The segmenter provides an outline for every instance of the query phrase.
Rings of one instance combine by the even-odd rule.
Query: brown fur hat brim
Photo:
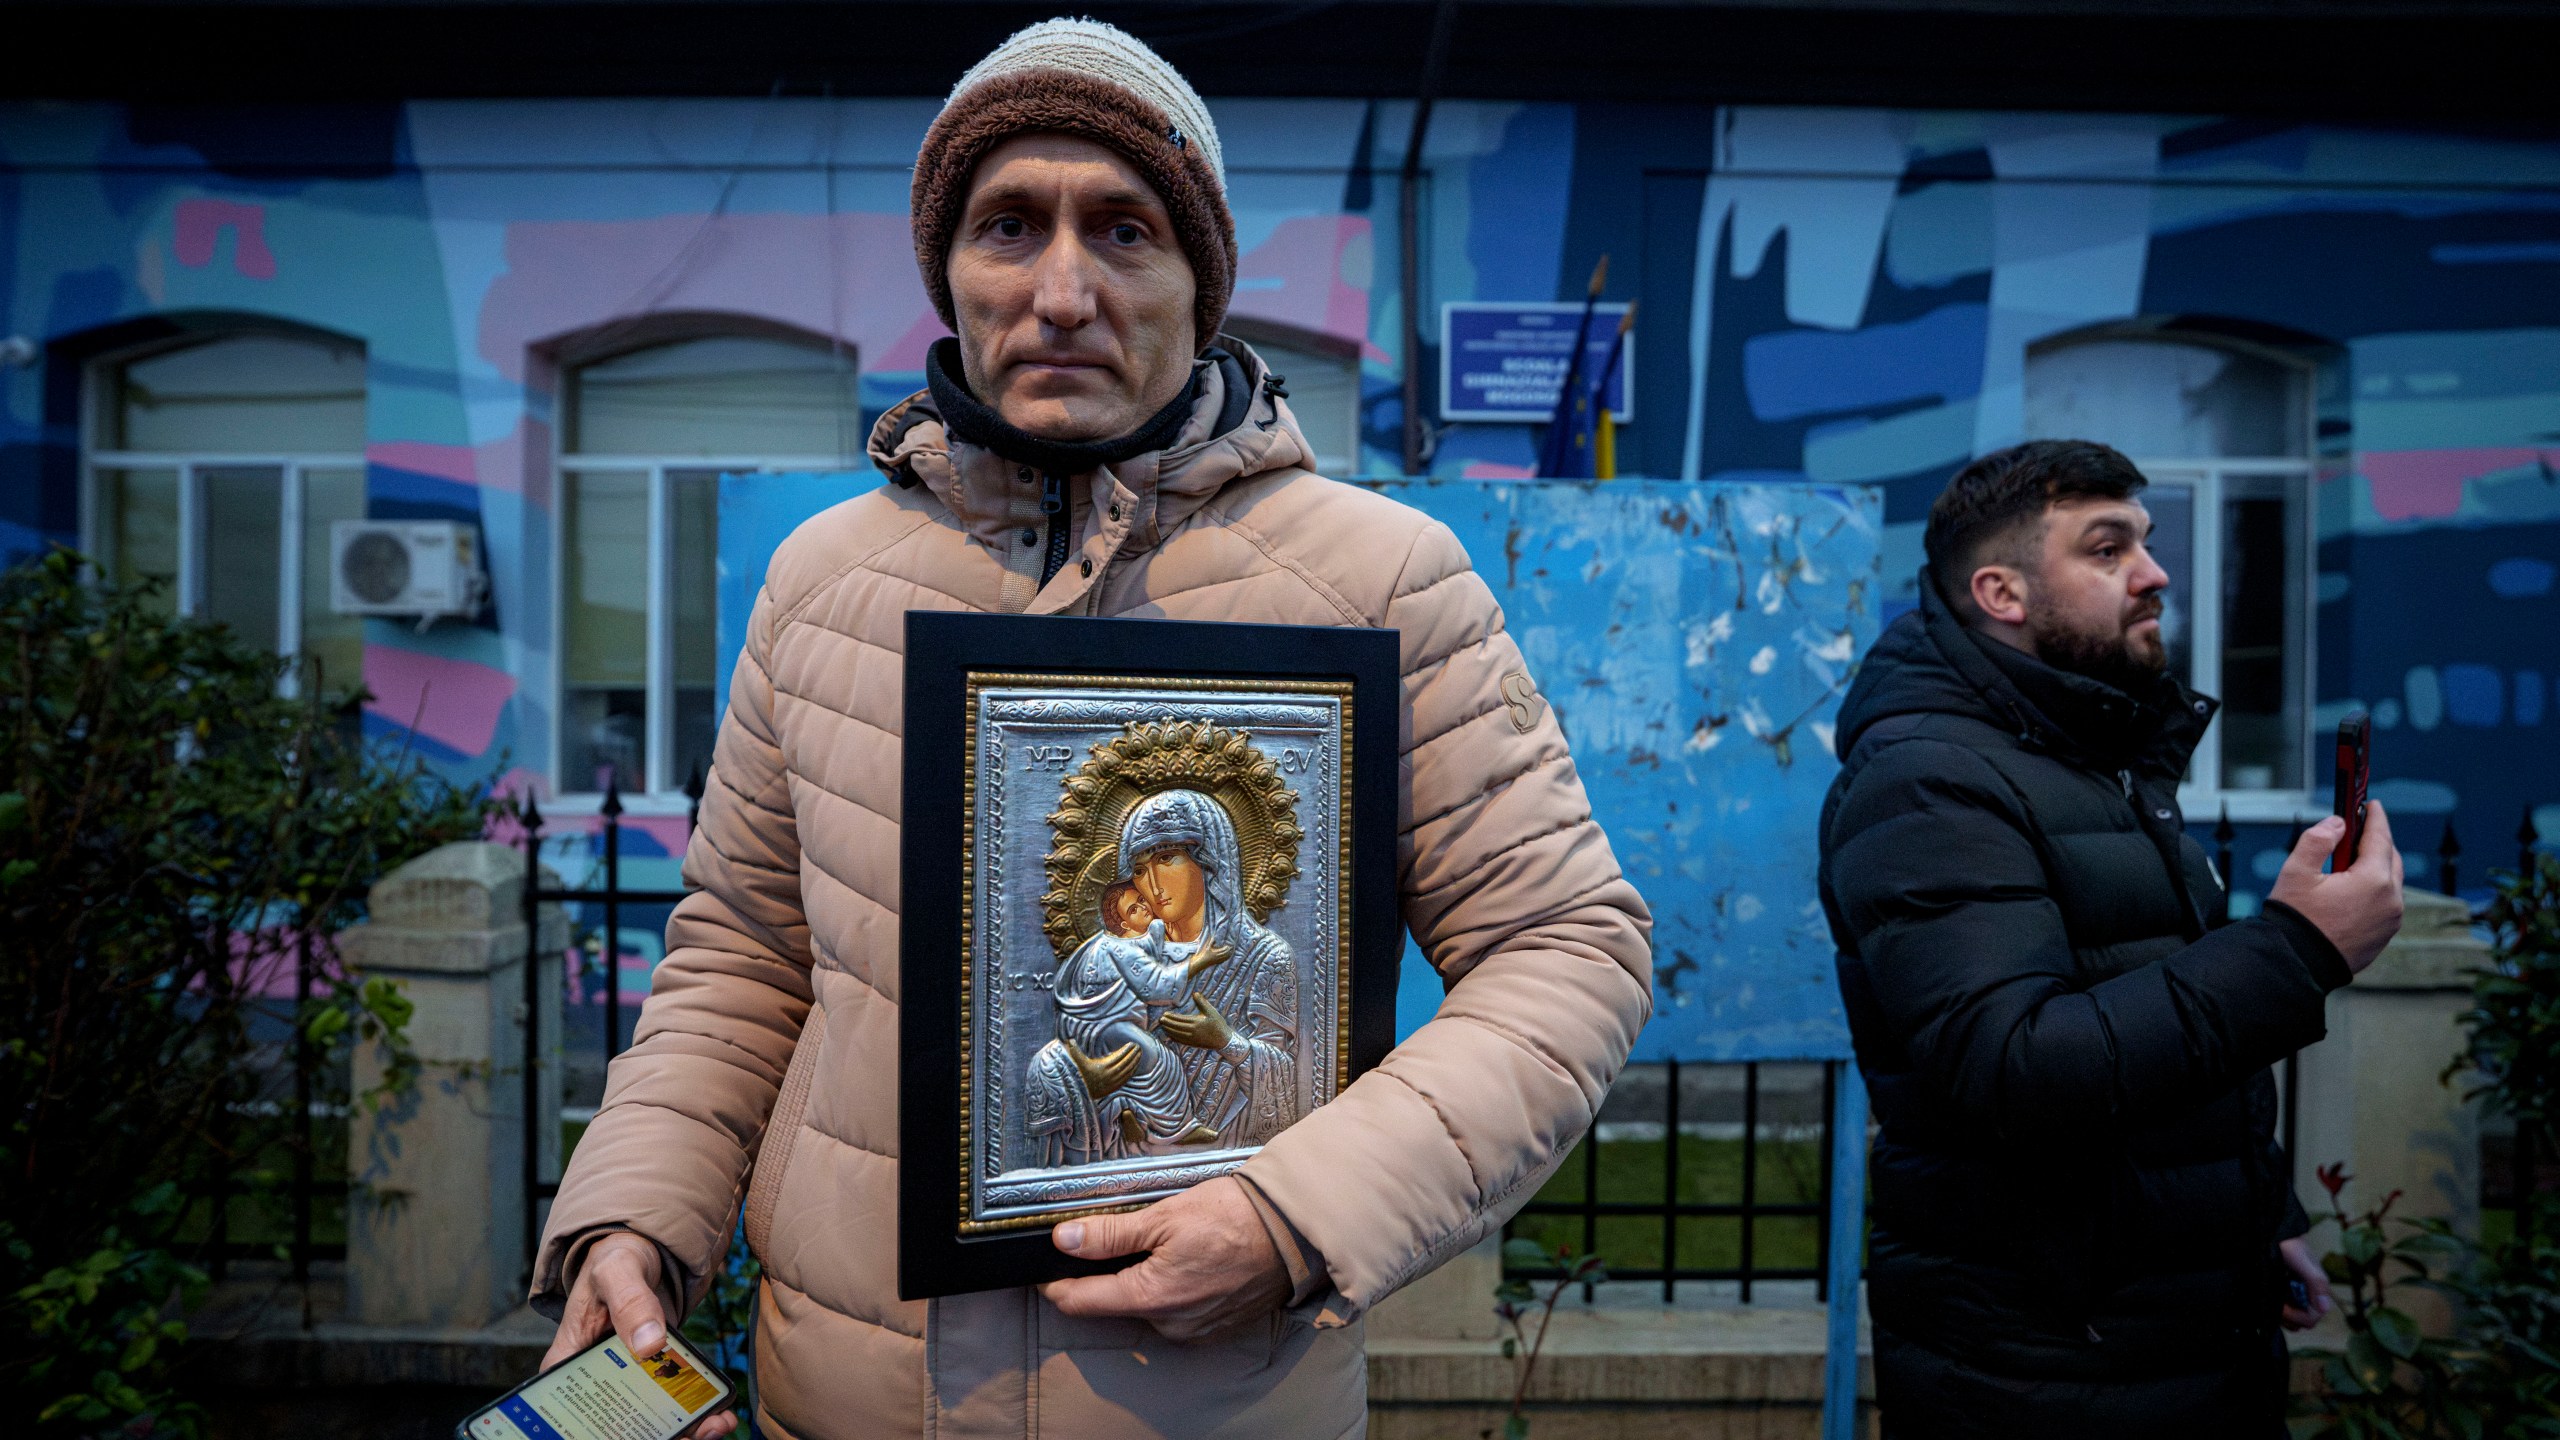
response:
[[[1195,278],[1196,346],[1205,349],[1219,333],[1232,294],[1238,259],[1234,223],[1218,176],[1199,146],[1179,134],[1163,110],[1126,88],[1081,72],[1040,67],[989,78],[952,99],[929,129],[917,158],[911,200],[913,239],[922,279],[942,321],[957,329],[948,276],[949,254],[976,167],[989,151],[1012,137],[1034,133],[1065,134],[1103,145],[1127,159],[1162,199]]]

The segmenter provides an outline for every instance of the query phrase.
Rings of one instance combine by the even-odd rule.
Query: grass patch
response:
[[[1624,1140],[1596,1143],[1586,1138],[1536,1196],[1537,1203],[1580,1204],[1593,1155],[1598,1155],[1598,1197],[1601,1201],[1660,1204],[1665,1196],[1665,1141]],[[1680,1137],[1678,1194],[1682,1203],[1741,1203],[1744,1141]],[[1820,1140],[1763,1140],[1758,1143],[1756,1189],[1759,1204],[1820,1202]],[[1754,1269],[1811,1269],[1817,1262],[1821,1217],[1759,1217],[1754,1221]],[[1663,1265],[1664,1227],[1659,1217],[1603,1216],[1596,1223],[1596,1249],[1612,1269],[1659,1269]],[[1682,1268],[1737,1268],[1741,1260],[1741,1220],[1737,1217],[1682,1217],[1676,1223],[1677,1265]],[[1512,1222],[1512,1232],[1551,1245],[1582,1245],[1582,1220],[1572,1215],[1523,1215]]]

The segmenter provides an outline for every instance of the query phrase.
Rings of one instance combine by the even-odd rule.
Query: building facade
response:
[[[1573,299],[1606,254],[1609,298],[1638,304],[1621,472],[1662,478],[1877,486],[1886,524],[1883,614],[1909,606],[1927,504],[1967,458],[2032,435],[2085,435],[2119,444],[2149,472],[2179,665],[2228,706],[2187,787],[2190,821],[2242,824],[2235,890],[2263,893],[2292,818],[2326,811],[2325,731],[2354,706],[2374,714],[2378,776],[2419,881],[2451,824],[2473,889],[2527,814],[2560,827],[2560,138],[2550,133],[2147,115],[1463,100],[1438,105],[1415,168],[1414,274],[1397,221],[1413,101],[1216,100],[1243,256],[1231,330],[1271,356],[1326,467],[1348,478],[1402,470],[1406,366],[1420,367],[1432,476],[1527,483],[1535,426],[1437,420],[1441,306]],[[459,775],[498,775],[562,815],[590,809],[609,774],[631,798],[634,855],[681,845],[684,781],[707,758],[719,691],[719,476],[856,473],[871,420],[920,384],[924,348],[943,332],[916,277],[907,227],[908,164],[937,105],[930,99],[447,100],[313,108],[8,102],[0,121],[0,559],[64,544],[305,661],[322,684],[364,683],[367,723]],[[342,615],[331,605],[331,524],[361,518],[454,521],[478,544],[491,585],[476,614],[430,623]],[[1409,344],[1402,316],[1411,284],[1426,332]]]

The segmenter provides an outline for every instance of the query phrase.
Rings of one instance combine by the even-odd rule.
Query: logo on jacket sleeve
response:
[[[1545,703],[1530,677],[1523,671],[1515,671],[1506,675],[1499,685],[1516,731],[1523,733],[1531,732],[1545,712]]]

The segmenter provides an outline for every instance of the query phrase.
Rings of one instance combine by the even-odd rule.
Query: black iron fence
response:
[[[1546,1186],[1507,1227],[1507,1233],[1603,1259],[1612,1282],[1659,1282],[1664,1303],[1674,1303],[1681,1282],[1728,1282],[1747,1304],[1759,1283],[1810,1280],[1817,1299],[1826,1298],[1831,1224],[1833,1135],[1841,1062],[1701,1064],[1672,1061],[1661,1064],[1660,1122],[1630,1120],[1623,1104],[1613,1104]],[[1788,1086],[1782,1115],[1769,1104],[1768,1072],[1785,1070],[1792,1080],[1808,1074],[1819,1063],[1819,1086]],[[1506,1276],[1534,1280],[1559,1276],[1557,1267],[1505,1264]],[[1738,1121],[1695,1113],[1710,1094],[1721,1117],[1738,1101]],[[1739,1095],[1731,1095],[1730,1079],[1739,1075]],[[1818,1111],[1806,1113],[1818,1087]],[[1698,1086],[1703,1071],[1716,1083]]]
[[[2464,849],[2450,816],[2444,824],[2434,850],[2439,893],[2450,897],[2459,895],[2460,862]],[[2217,874],[2228,884],[2232,882],[2233,849],[2238,833],[2225,805],[2211,834],[2215,842]],[[2525,805],[2515,838],[2517,843],[2517,874],[2531,872],[2541,840],[2532,804]],[[2298,816],[2292,822],[2285,847],[2288,854],[2310,823]]]
[[[344,1120],[345,1106],[322,1100],[317,1093],[326,1059],[306,1028],[326,945],[306,924],[293,930],[294,986],[289,1005],[280,995],[248,1000],[255,1049],[250,1065],[233,1076],[217,1144],[225,1153],[193,1200],[204,1206],[200,1253],[212,1278],[223,1279],[233,1261],[282,1257],[297,1285],[308,1280],[312,1262],[344,1259],[343,1223],[348,1190],[344,1175],[343,1131],[323,1122]],[[285,1183],[240,1184],[239,1175],[273,1176],[279,1167],[287,1173]],[[324,1218],[340,1233],[333,1239],[319,1237]],[[327,1178],[321,1179],[323,1158],[336,1162]]]
[[[1683,1115],[1684,1077],[1701,1066],[1665,1063],[1658,1140],[1654,1122],[1603,1121],[1507,1229],[1604,1258],[1613,1281],[1658,1282],[1668,1304],[1682,1282],[1730,1283],[1746,1304],[1762,1282],[1807,1281],[1826,1299],[1831,1228],[1833,1131],[1841,1063],[1821,1063],[1819,1117],[1765,1115],[1763,1062],[1714,1067],[1740,1073],[1739,1124]],[[523,910],[530,956],[525,973],[524,1106],[535,1117],[554,1039],[541,1024],[541,907],[547,903],[591,908],[596,923],[572,928],[601,935],[601,1040],[606,1062],[622,1049],[621,920],[625,908],[671,905],[684,897],[682,889],[633,889],[622,885],[623,800],[617,783],[610,780],[597,813],[590,885],[544,884],[540,856],[546,821],[529,797],[519,814],[526,865]],[[292,1251],[298,1275],[313,1258],[336,1258],[344,1247],[312,1240],[312,1201],[344,1187],[312,1183],[310,1145],[297,1151]],[[527,1250],[539,1233],[540,1205],[557,1194],[557,1182],[542,1175],[542,1135],[528,1122],[523,1155]],[[2520,1135],[2512,1156],[2512,1195],[2530,1195],[2539,1160],[2529,1135]],[[2436,847],[2440,890],[2455,894],[2461,845],[2449,820]],[[2295,1152],[2299,1066],[2289,1057],[2284,1072],[2284,1146]],[[2226,812],[2213,830],[2219,874],[2231,877],[2237,833]],[[2531,867],[2540,838],[2529,808],[2517,834],[2520,868]],[[295,1069],[298,1112],[310,1117],[308,1060],[298,1055]],[[698,770],[687,782],[688,834],[697,817],[704,779]],[[1552,1278],[1560,1270],[1505,1264],[1515,1278]],[[270,1250],[271,1246],[217,1244],[216,1253]],[[299,984],[308,992],[312,964],[306,943]]]
[[[541,1019],[542,907],[549,904],[596,908],[600,935],[602,1054],[607,1065],[622,1047],[621,920],[624,908],[673,904],[685,898],[683,889],[631,889],[622,885],[622,828],[625,809],[617,778],[611,775],[597,812],[600,822],[595,831],[596,861],[589,872],[600,885],[545,885],[540,855],[546,821],[530,796],[519,813],[526,867],[522,904],[529,956],[524,975],[526,1026],[522,1072],[525,1124],[522,1163],[528,1264],[540,1238],[542,1203],[557,1196],[559,1182],[542,1174],[543,1137],[534,1117],[541,1115],[540,1101],[552,1037],[544,1033]],[[688,837],[698,819],[705,778],[697,767],[686,784]],[[579,927],[572,923],[572,950]]]

